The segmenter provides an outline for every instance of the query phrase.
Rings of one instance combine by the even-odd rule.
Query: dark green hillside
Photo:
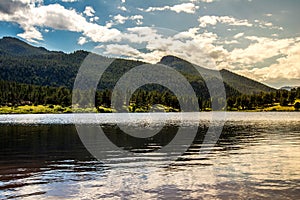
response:
[[[0,40],[0,55],[5,55],[22,56],[41,55],[49,54],[51,52],[42,47],[34,47],[18,39],[10,37],[4,37],[4,38]]]
[[[209,85],[216,86],[211,89],[215,91],[220,91],[224,88],[218,88],[220,81],[220,80],[217,75],[218,71],[208,69],[192,64],[189,62],[180,58],[173,56],[168,55],[170,56],[164,56],[159,63],[169,66],[181,72],[191,83],[195,91],[199,96],[200,93],[202,98],[208,99],[209,97],[209,92],[207,87],[207,83],[209,83]],[[222,80],[224,84],[226,92],[226,96],[228,97],[241,95],[241,93],[233,87],[228,85],[227,83]],[[218,93],[213,95],[218,97]],[[222,95],[221,98],[223,98]]]
[[[275,92],[276,90],[263,84],[240,75],[234,73],[224,69],[219,72],[223,79],[226,90],[227,96],[235,96],[238,94],[250,94],[264,92]],[[207,69],[190,63],[184,60],[174,56],[166,56],[161,59],[160,63],[173,67],[179,71],[191,77],[195,74],[200,74],[196,71],[200,71],[201,75],[206,77],[205,80],[210,80],[217,76],[218,71]],[[195,70],[196,66],[197,70]],[[202,79],[200,82],[204,80]]]
[[[277,90],[276,89],[269,87],[263,84],[248,78],[240,75],[238,75],[225,69],[222,69],[220,72],[225,82],[229,85],[233,87],[243,94],[251,94],[263,92],[274,92]]]
[[[0,55],[0,79],[9,81],[13,81],[21,83],[31,84],[45,86],[56,86],[54,87],[64,86],[70,88],[72,88],[77,72],[79,68],[80,64],[86,56],[87,52],[82,51],[78,51],[71,54],[54,54],[38,55],[33,57],[23,56],[18,56]]]

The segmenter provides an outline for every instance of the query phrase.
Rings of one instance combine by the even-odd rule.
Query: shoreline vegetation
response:
[[[77,90],[72,91],[65,87],[58,87],[40,86],[16,83],[17,82],[0,81],[0,114],[34,114],[51,113],[55,114],[62,113],[106,113],[117,112],[111,107],[112,97],[112,90],[104,90],[93,93],[93,91],[85,90],[81,91]],[[187,105],[193,105],[198,104],[200,111],[212,111],[211,107],[212,101],[216,106],[215,111],[237,111],[252,112],[275,111],[287,111],[291,112],[300,110],[300,86],[289,91],[285,90],[277,90],[274,92],[264,92],[249,94],[231,95],[226,98],[222,97],[216,97],[212,98],[199,95],[196,100],[188,96],[181,97],[181,100]],[[179,102],[177,98],[170,90],[161,88],[142,88],[137,90],[131,95],[130,91],[126,92],[125,99],[129,100],[129,107],[124,106],[120,109],[134,113],[145,112],[187,112],[190,110],[181,110]],[[78,105],[72,107],[72,97]],[[119,96],[117,96],[117,99],[123,99]],[[95,105],[88,102],[95,102]],[[117,103],[121,105],[122,101]],[[120,95],[117,91],[116,95]],[[95,99],[91,99],[94,95]]]
[[[34,114],[51,113],[55,114],[62,113],[106,113],[117,112],[111,108],[112,94],[112,90],[100,90],[93,94],[92,91],[86,90],[80,91],[76,90],[72,91],[65,87],[58,87],[40,86],[16,83],[17,82],[0,81],[0,114]],[[286,111],[291,112],[300,110],[300,86],[289,91],[285,90],[277,90],[273,92],[264,92],[249,94],[231,95],[226,98],[222,97],[216,98],[204,97],[200,95],[195,99],[190,98],[189,96],[181,97],[183,102],[188,105],[194,105],[197,103],[199,107],[199,111],[211,111],[211,105],[213,101],[216,106],[215,111],[235,111],[252,112],[275,111]],[[129,90],[125,97],[130,102],[128,108],[124,106],[122,110],[128,111],[133,113],[144,112],[187,112],[190,110],[181,110],[179,102],[176,96],[169,90],[161,88],[142,88],[137,90],[131,95]],[[77,102],[76,106],[72,107],[72,98]],[[89,100],[94,96],[95,105],[91,104],[94,100]],[[117,96],[117,99],[122,99]],[[118,92],[116,95],[120,95]]]
[[[25,105],[21,106],[0,106],[0,114],[54,114],[77,113],[110,113],[117,112],[113,109],[108,107],[100,106],[98,108],[80,108],[64,107],[60,105]],[[300,109],[295,108],[295,105],[282,106],[278,103],[268,107],[251,109],[238,109],[234,108],[225,110],[228,112],[295,112],[300,111]],[[155,108],[154,112],[180,112],[180,110],[171,107],[160,105]],[[133,113],[144,113],[150,110],[146,108],[137,108]],[[210,107],[205,109],[201,110],[201,112],[209,112],[211,111]],[[132,112],[132,106],[130,106],[128,111]],[[300,104],[300,99],[295,101],[295,104],[299,102]],[[225,111],[224,110],[219,111]]]

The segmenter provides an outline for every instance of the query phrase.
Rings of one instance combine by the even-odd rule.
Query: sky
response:
[[[0,37],[7,36],[16,37],[36,46],[42,46],[48,49],[68,52],[73,52],[80,49],[91,51],[107,56],[128,58],[153,63],[157,63],[164,55],[174,55],[206,68],[217,69],[226,69],[264,83],[277,88],[284,86],[300,86],[300,11],[300,0],[162,0],[12,0],[0,0]]]

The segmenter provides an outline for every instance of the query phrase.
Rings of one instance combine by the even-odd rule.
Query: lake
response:
[[[226,114],[226,121],[210,123],[213,113],[186,113],[182,115],[174,113],[164,114],[134,114],[129,117],[125,117],[121,114],[96,114],[76,114],[76,127],[74,123],[74,114],[50,115],[0,115],[0,199],[142,199],[299,199],[300,192],[300,112],[266,112],[255,113],[231,112]],[[107,155],[103,160],[97,159],[88,151],[80,138],[84,133],[78,134],[77,131],[81,124],[89,128],[100,126],[106,137],[121,150],[132,153],[121,156],[116,156],[118,152],[105,143],[99,145],[102,155]],[[186,130],[197,130],[192,142],[188,139],[190,132],[186,132],[186,137],[182,137],[177,145],[170,154],[158,150],[171,144],[181,126]],[[222,134],[209,146],[209,150],[202,154],[200,150],[205,147],[203,143],[210,126],[223,126]],[[150,137],[138,138],[124,134],[126,128],[138,136],[145,132]],[[181,156],[177,154],[181,146],[187,149]],[[152,131],[152,136],[146,130]],[[130,154],[139,155],[134,157]],[[158,134],[153,134],[157,130]]]

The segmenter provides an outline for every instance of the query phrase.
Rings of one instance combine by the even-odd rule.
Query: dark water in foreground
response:
[[[163,154],[155,154],[155,152],[141,153],[141,157],[145,156],[152,161],[143,162],[138,159],[124,159],[116,158],[113,164],[108,164],[96,160],[84,147],[76,131],[75,126],[71,124],[70,115],[0,115],[0,199],[124,199],[300,199],[300,113],[230,113],[220,138],[207,157],[199,156],[199,150],[208,126],[207,122],[211,114],[203,113],[204,117],[199,118],[191,113],[185,117],[185,126],[198,126],[196,122],[200,122],[197,136],[187,152],[178,159],[168,165],[164,165],[165,160]],[[177,128],[176,114],[168,116],[175,119],[165,126],[152,142],[147,141],[137,144],[124,136],[120,135],[120,130],[110,123],[110,115],[101,115],[101,122],[107,136],[117,143],[123,144],[119,141],[126,141],[126,145],[142,151],[152,149],[165,145],[173,138]],[[142,122],[129,119],[128,126]],[[82,115],[83,121],[88,119],[87,115]],[[140,119],[141,115],[136,115],[136,119]],[[108,148],[106,154],[111,154]]]

